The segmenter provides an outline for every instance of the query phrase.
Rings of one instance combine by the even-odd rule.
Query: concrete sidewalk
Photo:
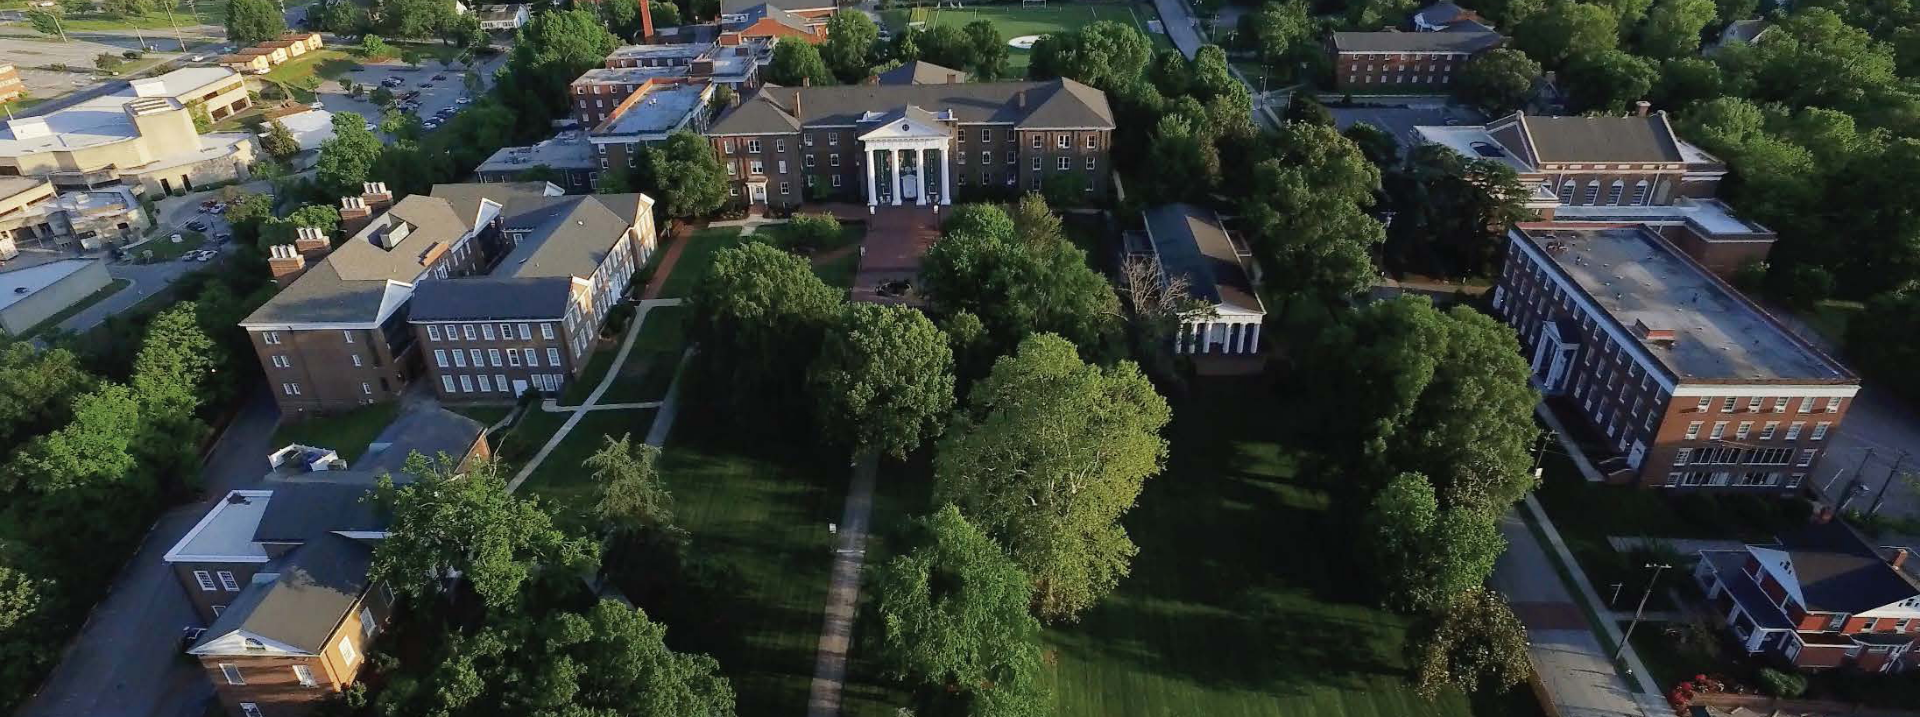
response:
[[[824,623],[817,654],[816,673],[811,686],[807,717],[835,717],[840,714],[848,653],[852,643],[852,634],[859,598],[861,574],[864,562],[867,533],[878,463],[878,457],[868,456],[856,460],[839,533],[840,541],[836,550]]]
[[[1569,590],[1564,586],[1547,553],[1518,513],[1524,506],[1503,516],[1499,530],[1510,545],[1498,560],[1491,584],[1505,596],[1528,629],[1533,665],[1557,711],[1562,717],[1660,717],[1667,713],[1657,696],[1651,697],[1658,711],[1645,710],[1646,699],[1613,669],[1609,651],[1595,635]]]

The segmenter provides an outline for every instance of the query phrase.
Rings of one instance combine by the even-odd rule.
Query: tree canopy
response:
[[[822,57],[819,49],[809,43],[798,40],[776,43],[771,62],[766,66],[766,81],[780,85],[794,87],[817,85],[823,86],[835,84],[835,77]]]
[[[878,42],[879,29],[865,12],[836,12],[826,23],[827,39],[820,48],[820,55],[830,70],[843,81],[851,83],[863,81],[869,73],[873,49]]]
[[[718,210],[727,200],[727,183],[724,168],[705,138],[686,130],[675,131],[665,142],[646,147],[640,174],[640,185],[660,198],[659,209],[668,216],[682,218],[704,216]]]
[[[385,147],[384,142],[376,135],[365,128],[366,119],[357,113],[343,111],[334,114],[331,120],[335,135],[321,144],[315,179],[321,190],[333,196],[358,196]]]
[[[1506,115],[1524,107],[1533,93],[1535,83],[1542,74],[1541,66],[1525,54],[1513,49],[1499,48],[1484,53],[1470,60],[1460,69],[1455,86],[1455,93],[1460,99],[1477,107],[1492,116]]]
[[[1101,344],[1116,326],[1118,302],[1108,281],[1088,267],[1084,253],[1058,234],[1039,236],[1019,232],[1003,208],[991,205],[973,204],[956,206],[944,223],[942,239],[934,244],[921,264],[921,282],[936,314],[944,316],[967,310],[982,320],[995,347],[1011,347],[1031,332],[1053,332],[1087,348]]]
[[[226,28],[229,41],[238,46],[245,46],[276,39],[287,32],[288,28],[279,7],[271,0],[232,0],[226,7]]]
[[[708,270],[692,291],[688,335],[701,346],[702,359],[694,364],[697,377],[707,385],[730,387],[723,392],[741,420],[766,411],[769,406],[804,412],[806,362],[793,358],[816,356],[825,331],[840,311],[841,292],[820,281],[807,260],[764,243],[750,242],[717,251]]]
[[[946,335],[916,308],[855,303],[843,307],[837,324],[828,331],[820,353],[810,368],[809,377],[820,425],[832,441],[863,451],[870,450],[900,458],[942,432],[945,418],[954,405],[953,355]]]
[[[1406,647],[1409,663],[1414,667],[1414,690],[1431,700],[1450,687],[1465,692],[1487,690],[1502,692],[1525,681],[1532,673],[1526,629],[1502,597],[1491,589],[1475,588],[1433,613],[1410,633]]]

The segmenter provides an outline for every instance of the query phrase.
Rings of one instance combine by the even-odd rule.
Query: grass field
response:
[[[1176,403],[1168,471],[1151,481],[1126,523],[1140,550],[1129,577],[1081,622],[1048,631],[1056,714],[1067,717],[1258,715],[1354,717],[1539,715],[1539,709],[1523,691],[1477,701],[1455,693],[1429,704],[1409,690],[1400,651],[1406,619],[1352,599],[1357,575],[1348,550],[1322,542],[1333,533],[1325,488],[1297,472],[1295,454],[1274,440],[1285,424],[1278,414],[1261,410],[1276,401],[1271,390],[1257,383],[1214,379],[1196,386],[1194,397]]]
[[[686,298],[710,265],[714,254],[723,249],[738,244],[740,231],[738,227],[705,228],[694,232],[683,240],[687,243],[663,284],[659,298]]]
[[[337,49],[325,48],[305,55],[274,68],[260,77],[264,80],[280,85],[296,99],[303,101],[311,101],[314,90],[327,80],[337,79],[360,67],[348,52]]]
[[[289,444],[296,443],[313,447],[333,449],[351,465],[363,455],[371,443],[397,416],[399,409],[398,401],[374,404],[343,413],[309,418],[301,421],[283,424],[276,428],[271,446],[276,450]]]
[[[650,309],[628,358],[614,382],[600,400],[602,404],[652,401],[662,400],[679,366],[686,342],[684,324],[689,308],[684,306],[661,306]]]
[[[628,434],[635,443],[643,441],[655,414],[653,410],[609,410],[588,412],[535,470],[521,488],[552,504],[554,513],[562,522],[574,525],[592,525],[587,513],[594,505],[596,489],[591,473],[582,467],[582,462],[603,446],[606,438]]]
[[[172,242],[169,234],[156,235],[155,238],[141,245],[133,252],[133,256],[143,256],[149,252],[154,261],[172,260],[202,246],[206,238],[202,232],[188,230],[179,232],[183,239],[179,242]]]
[[[1015,5],[1003,5],[937,9],[925,8],[921,12],[927,27],[947,26],[960,27],[981,19],[990,20],[1005,39],[1029,35],[1037,35],[1076,30],[1091,23],[1104,20],[1134,25],[1151,39],[1156,49],[1173,47],[1164,35],[1150,32],[1146,21],[1155,18],[1154,11],[1147,5],[1121,4],[1092,5],[1060,3],[1048,6],[1026,7]],[[884,10],[881,17],[894,32],[904,31],[916,19],[910,10]],[[1015,77],[1025,76],[1030,56],[1030,51],[1009,48],[1009,71]]]

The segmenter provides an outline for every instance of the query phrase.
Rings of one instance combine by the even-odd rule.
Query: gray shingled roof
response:
[[[767,2],[760,2],[737,11],[744,19],[729,30],[741,30],[763,18],[771,18],[776,22],[791,29],[804,33],[810,32],[807,21],[779,7]],[[734,11],[727,14],[736,14]]]
[[[1449,52],[1473,54],[1498,46],[1506,39],[1499,33],[1480,31],[1432,32],[1387,32],[1334,32],[1333,37],[1335,48],[1341,52]]]
[[[409,321],[415,323],[447,321],[534,319],[552,319],[565,317],[572,279],[564,277],[481,277],[444,281],[424,282],[416,289],[409,305]]]
[[[1525,116],[1521,118],[1532,141],[1535,155],[1542,162],[1652,162],[1668,163],[1685,161],[1664,112],[1644,116],[1606,117],[1557,117]]]
[[[1228,306],[1251,311],[1263,310],[1240,258],[1215,213],[1208,209],[1189,204],[1169,204],[1152,208],[1143,212],[1147,229],[1163,269],[1169,276],[1187,276],[1189,283],[1189,297],[1215,306]]]
[[[369,586],[368,571],[373,551],[361,542],[327,532],[290,552],[279,569],[279,577],[270,583],[250,583],[204,634],[195,648],[236,631],[246,631],[317,655],[326,648],[327,641]]]
[[[590,277],[630,226],[595,196],[573,196],[529,210],[511,212],[506,220],[507,230],[528,229],[529,233],[500,263],[493,272],[494,277]]]
[[[1112,129],[1115,125],[1113,112],[1104,93],[1073,80],[1059,79],[1042,82],[1006,82],[924,85],[861,85],[791,88],[766,85],[721,117],[708,132],[712,135],[790,133],[803,126],[858,126],[867,111],[886,112],[914,105],[935,113],[951,110],[959,123],[999,123],[1039,129],[1072,128]],[[800,106],[798,116],[793,105],[797,94]]]
[[[430,192],[432,197],[445,200],[467,228],[473,229],[472,220],[478,216],[478,210],[483,200],[503,205],[513,199],[545,196],[550,184],[544,181],[531,182],[434,184]]]
[[[349,482],[285,481],[270,481],[262,486],[272,490],[273,494],[254,532],[253,541],[265,543],[303,543],[333,531],[383,531],[391,519],[367,498],[375,485],[369,481],[375,474],[362,471],[338,471],[347,475],[334,477],[353,479]],[[406,482],[396,475],[397,482]]]
[[[1839,520],[1821,524],[1812,524],[1781,537],[1780,548],[1789,555],[1809,611],[1856,613],[1883,607],[1920,595],[1920,585],[1889,564],[1879,552],[1860,535]]]
[[[922,61],[912,61],[876,75],[878,83],[884,85],[912,85],[957,84],[969,82],[969,73]]]

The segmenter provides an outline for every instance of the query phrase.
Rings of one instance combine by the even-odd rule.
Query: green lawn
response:
[[[490,437],[494,456],[513,472],[534,455],[558,430],[569,414],[543,411],[535,404],[512,426]]]
[[[684,322],[690,308],[683,306],[661,306],[650,309],[628,358],[614,382],[600,400],[602,404],[655,401],[662,400],[678,369],[686,344]]]
[[[340,78],[361,67],[348,52],[333,48],[324,48],[303,55],[279,66],[260,76],[264,80],[280,85],[299,101],[311,101],[313,92],[326,81]]]
[[[491,426],[506,416],[512,411],[512,407],[499,405],[475,405],[471,406],[449,406],[449,410],[477,421],[486,426]]]
[[[577,406],[582,404],[603,379],[617,353],[618,341],[613,342],[596,342],[581,375],[573,379],[557,399],[560,406]]]
[[[817,247],[810,256],[814,273],[829,285],[844,289],[851,289],[861,258],[857,247],[864,240],[866,229],[864,223],[843,223],[839,237],[827,246]],[[787,230],[787,225],[772,225],[758,228],[751,238],[758,240],[764,240],[784,249],[792,247],[794,242]]]
[[[121,278],[110,281],[107,285],[24,331],[19,338],[30,338],[44,331],[58,326],[76,314],[92,306],[132,284],[132,280]]]
[[[721,250],[739,243],[740,229],[736,227],[724,227],[698,230],[682,240],[687,243],[665,280],[658,298],[686,298],[710,265],[714,254]]]
[[[590,472],[582,468],[583,461],[602,447],[606,438],[629,434],[635,443],[643,441],[655,415],[654,410],[610,410],[606,411],[589,411],[528,478],[521,488],[552,504],[554,513],[561,521],[575,525],[590,525],[587,515],[595,500],[595,486]]]
[[[1171,49],[1172,45],[1164,35],[1150,32],[1146,22],[1156,16],[1151,6],[1143,4],[1105,4],[1093,5],[1058,3],[1050,6],[1028,8],[1017,5],[968,7],[964,8],[928,9],[927,27],[946,26],[963,27],[968,23],[983,19],[991,21],[1006,40],[1027,35],[1037,35],[1076,30],[1093,22],[1105,20],[1134,25],[1153,42],[1155,49]],[[1031,52],[1009,47],[1009,70],[1012,77],[1025,77]],[[882,19],[895,32],[903,31],[910,23],[910,10],[890,10],[882,12]]]
[[[165,8],[156,5],[154,11],[145,15],[121,17],[109,17],[102,15],[70,16],[62,17],[62,25],[68,33],[83,31],[117,31],[138,28],[144,30],[165,30],[169,32],[148,36],[147,43],[164,50],[178,48],[170,33],[176,21],[182,28],[198,24],[220,26],[225,22],[227,0],[195,0],[191,3],[182,0],[172,6],[171,18]],[[297,0],[290,0],[289,5],[302,4]]]
[[[134,249],[132,256],[143,257],[150,252],[153,261],[172,260],[201,247],[207,237],[201,232],[187,230],[178,232],[182,238],[180,242],[171,241],[171,233],[159,233],[152,239]]]
[[[1110,717],[1123,715],[1446,716],[1538,715],[1540,710],[1522,691],[1482,703],[1454,693],[1429,704],[1408,689],[1401,650],[1407,619],[1355,600],[1356,567],[1349,550],[1323,542],[1339,532],[1329,515],[1326,488],[1298,471],[1297,454],[1274,440],[1286,428],[1272,391],[1257,381],[1211,379],[1196,384],[1193,397],[1175,403],[1168,470],[1150,482],[1126,524],[1140,550],[1128,579],[1080,622],[1048,630],[1056,716]]]
[[[1865,310],[1863,302],[1836,300],[1823,300],[1818,302],[1811,311],[1796,312],[1797,316],[1827,340],[1838,346],[1844,346],[1848,326],[1853,317]]]
[[[274,434],[271,446],[274,450],[295,443],[314,447],[333,449],[352,466],[366,451],[369,445],[394,419],[399,411],[399,403],[390,401],[368,405],[345,413],[317,416],[301,421],[280,424]]]

